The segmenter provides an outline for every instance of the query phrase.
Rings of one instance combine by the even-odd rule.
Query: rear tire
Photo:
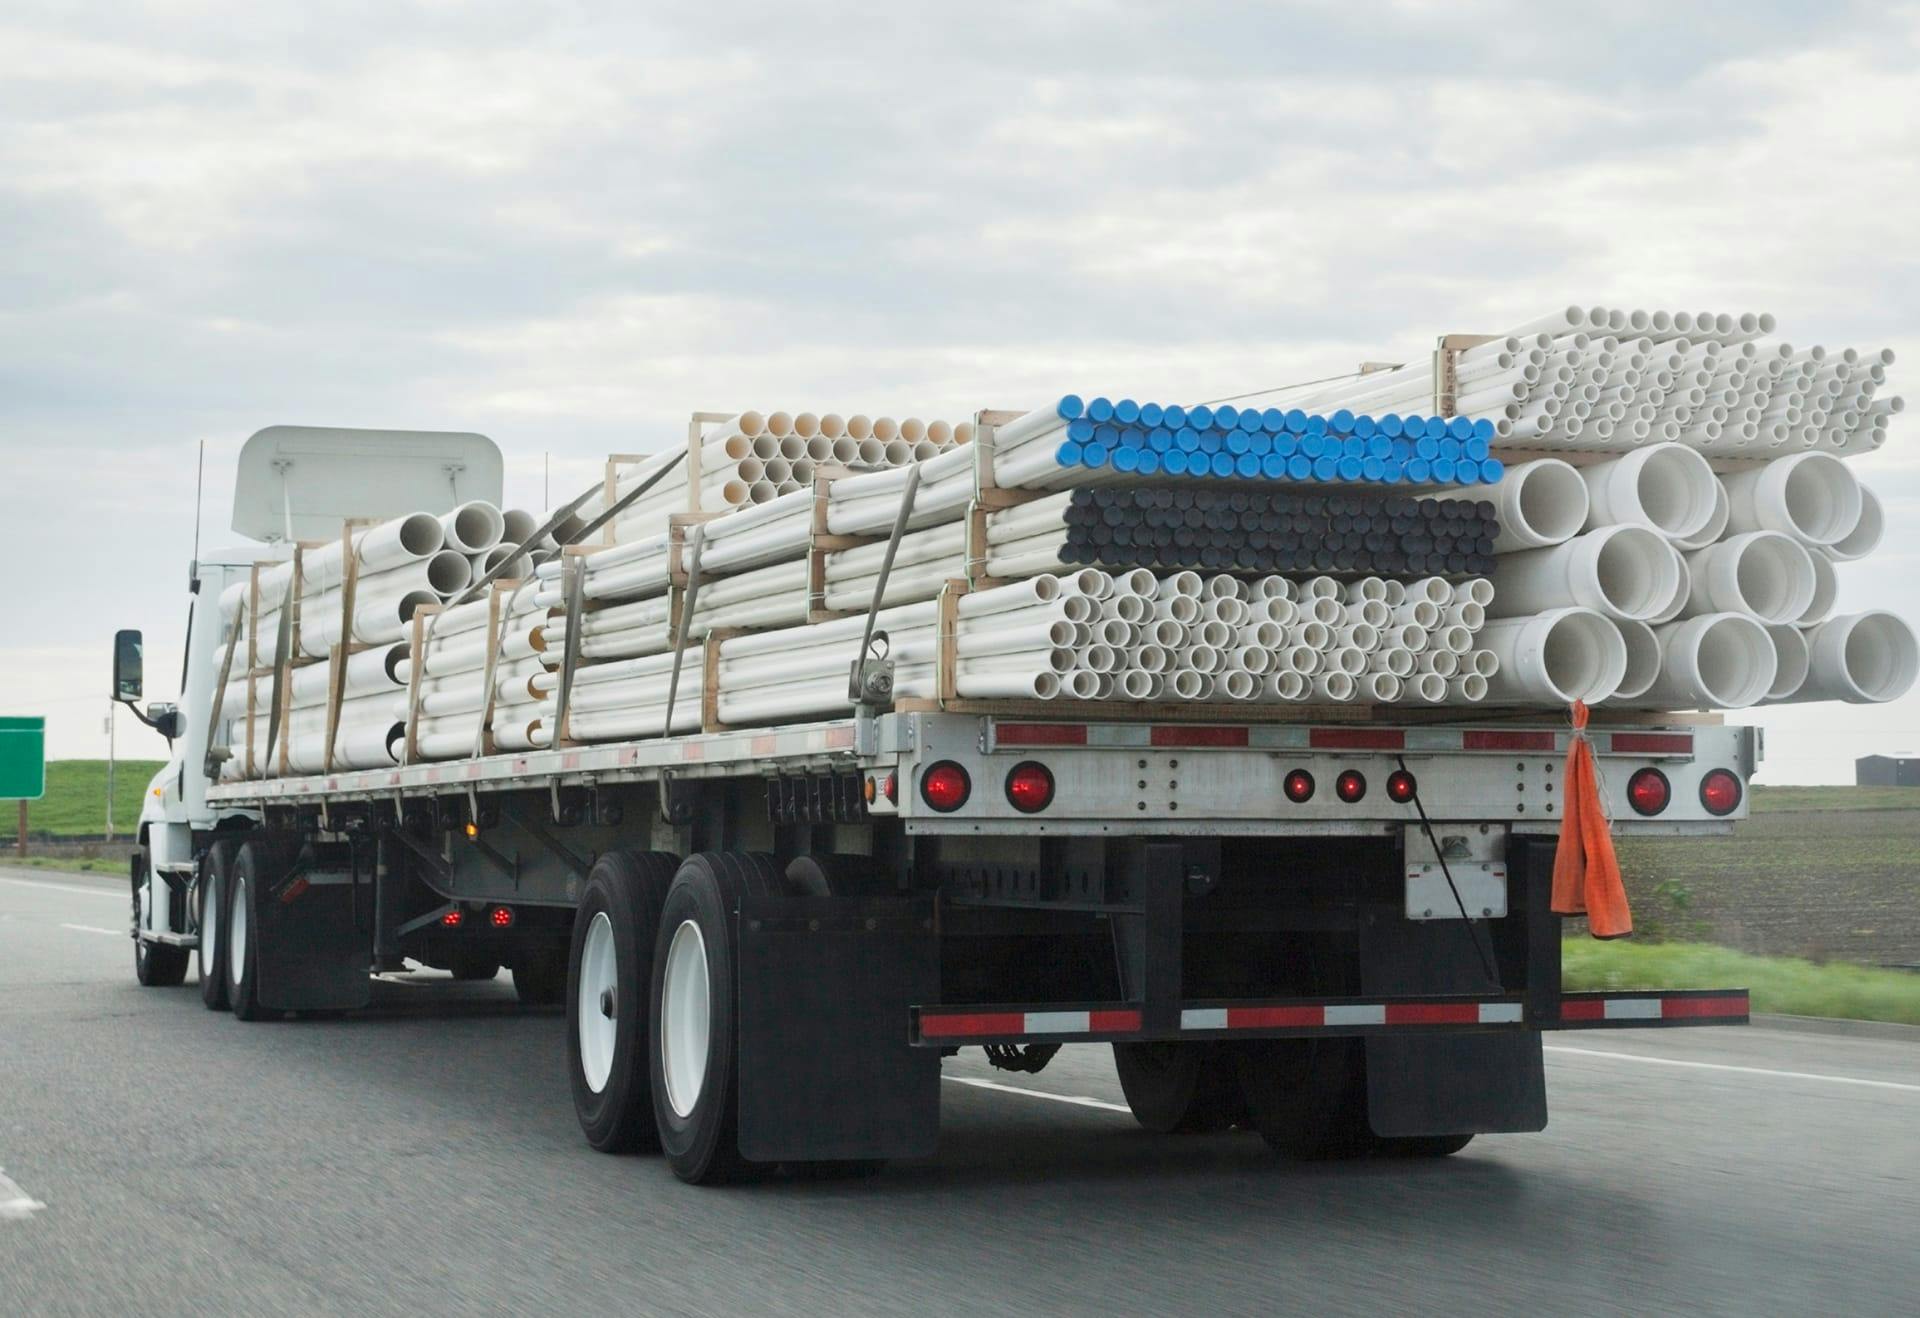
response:
[[[603,1152],[618,1153],[655,1145],[646,1004],[661,905],[678,858],[668,854],[615,851],[602,855],[592,869],[577,910],[562,994],[566,1003],[568,1066],[577,1117],[590,1146]],[[516,986],[525,1001],[530,991],[545,988],[541,958],[515,969]]]
[[[228,1010],[229,989],[225,941],[221,934],[226,911],[225,905],[236,848],[231,841],[216,841],[210,848],[204,863],[199,889],[199,936],[198,967],[200,994],[204,1005],[210,1010]]]
[[[455,958],[448,969],[455,981],[470,982],[482,982],[492,980],[498,976],[501,966],[498,961],[482,955],[469,955]]]
[[[783,879],[769,856],[753,853],[703,853],[687,858],[675,876],[660,915],[649,1007],[652,1094],[660,1143],[676,1176],[689,1183],[709,1184],[741,1179],[757,1168],[740,1154],[738,1142],[738,1045],[735,986],[735,920],[742,895],[784,892]]]
[[[1157,1133],[1205,1133],[1222,1131],[1247,1120],[1248,1108],[1239,1083],[1234,1056],[1226,1045],[1202,1043],[1114,1043],[1113,1048],[1116,1069],[1127,1103],[1141,1126]]]
[[[1240,1053],[1239,1077],[1253,1124],[1272,1150],[1290,1159],[1313,1161],[1353,1158],[1371,1151],[1375,1139],[1367,1125],[1365,1080],[1362,1059],[1364,1042],[1355,1038],[1309,1039],[1269,1039],[1248,1044]]]

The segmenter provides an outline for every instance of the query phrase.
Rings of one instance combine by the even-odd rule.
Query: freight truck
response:
[[[728,728],[703,709],[697,731],[507,750],[478,735],[471,755],[427,761],[403,744],[389,767],[234,775],[230,757],[288,737],[284,687],[298,680],[281,636],[237,638],[216,602],[273,567],[370,522],[502,495],[499,452],[481,435],[278,428],[256,435],[241,457],[233,527],[249,543],[195,560],[179,700],[139,711],[172,742],[172,758],[150,786],[130,875],[136,972],[143,985],[179,985],[196,961],[203,1001],[249,1023],[368,1007],[371,975],[424,964],[473,980],[508,970],[523,1003],[565,1007],[567,1079],[585,1138],[598,1150],[660,1149],[683,1180],[718,1181],[776,1164],[870,1168],[932,1152],[938,1136],[942,1058],[978,1046],[998,1068],[1036,1072],[1065,1044],[1110,1044],[1127,1101],[1143,1126],[1164,1132],[1248,1127],[1288,1157],[1451,1154],[1481,1132],[1539,1131],[1547,1122],[1542,1032],[1744,1023],[1745,992],[1564,992],[1551,872],[1568,800],[1566,711],[966,699],[941,680],[931,698],[896,697],[881,644],[858,650],[844,714]],[[1744,816],[1760,733],[1710,716],[1643,713],[1596,720],[1586,734],[1616,834],[1722,835]],[[261,678],[247,750],[219,744],[223,693],[244,669]],[[142,699],[139,634],[123,632],[115,654],[118,697]],[[689,674],[712,662],[712,646],[680,640]],[[581,529],[577,515],[541,528],[562,538]]]

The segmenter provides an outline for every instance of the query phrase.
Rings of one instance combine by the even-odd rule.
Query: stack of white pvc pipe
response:
[[[1674,312],[1567,306],[1457,356],[1455,406],[1457,414],[1495,423],[1495,445],[1618,452],[1657,442],[1678,442],[1710,452],[1757,453],[1815,450],[1843,454],[1873,451],[1884,442],[1890,417],[1903,409],[1902,399],[1879,397],[1895,355],[1888,349],[1800,347],[1768,338],[1776,327],[1772,315]],[[1434,363],[1422,360],[1397,369],[1356,377],[1291,401],[1310,408],[1342,408],[1374,415],[1431,408],[1434,398]]]
[[[931,459],[971,441],[972,424],[854,415],[746,411],[728,419],[703,436],[699,453],[697,510],[711,512],[767,503],[810,487],[817,469],[895,469]],[[677,446],[646,458],[616,476],[615,497],[623,496],[666,467],[674,468],[614,520],[614,538],[621,542],[655,533],[667,514],[692,511],[697,503],[689,488],[691,474]],[[603,493],[596,493],[577,510],[584,519],[597,515],[607,504]]]
[[[547,673],[546,642],[542,631],[549,612],[537,603],[535,582],[525,582],[495,604],[484,598],[470,601],[433,618],[423,649],[416,745],[420,757],[430,759],[472,756],[480,744],[482,715],[487,703],[486,672],[491,657],[494,671],[492,739],[499,750],[525,750],[549,744],[551,726],[541,721],[538,704],[540,692],[532,680]],[[402,682],[411,681],[411,661],[403,656],[395,667]],[[498,636],[489,630],[490,610],[498,608]]]
[[[395,645],[358,652],[347,659],[333,765],[345,769],[382,767],[396,762],[399,738],[404,732],[404,702],[399,673],[406,660],[407,646]],[[330,665],[321,664],[292,669],[287,680],[290,715],[285,732],[289,767],[295,774],[324,771],[324,740],[332,674]],[[247,677],[230,678],[221,700],[222,733],[215,740],[232,748],[232,754],[222,767],[222,778],[235,781],[246,775]],[[255,767],[270,776],[278,773],[279,755],[267,755],[272,683],[270,677],[253,678],[254,698],[253,746]]]
[[[1906,692],[1920,665],[1911,631],[1884,611],[1835,619],[1836,563],[1862,557],[1876,546],[1884,528],[1879,503],[1831,453],[1799,452],[1717,478],[1698,451],[1665,442],[1578,470],[1551,458],[1515,465],[1491,491],[1499,523],[1496,597],[1486,643],[1502,660],[1490,699],[1511,703],[1563,703],[1575,699],[1661,707],[1729,709],[1787,700],[1885,701]],[[1816,637],[1830,637],[1814,663]]]

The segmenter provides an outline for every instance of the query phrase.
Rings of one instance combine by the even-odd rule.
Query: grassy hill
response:
[[[45,798],[29,804],[29,836],[100,837],[105,829],[107,762],[103,760],[49,760]],[[164,765],[160,760],[118,760],[115,770],[115,836],[131,833],[137,824],[147,783]],[[0,802],[0,841],[11,843],[16,836],[17,808],[12,802]]]

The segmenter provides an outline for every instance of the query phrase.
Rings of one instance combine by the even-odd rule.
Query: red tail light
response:
[[[489,913],[490,922],[496,928],[504,928],[511,927],[515,919],[514,911],[509,907],[503,906],[495,906]]]
[[[1366,795],[1367,785],[1364,775],[1356,770],[1347,770],[1340,773],[1336,780],[1336,793],[1342,801],[1350,804],[1359,802]]]
[[[1671,786],[1665,774],[1658,769],[1649,767],[1635,772],[1629,780],[1627,791],[1628,801],[1635,812],[1643,816],[1657,815],[1666,809],[1671,800]]]
[[[463,923],[463,913],[458,908],[446,912],[440,919],[444,927],[457,928]]]
[[[1386,793],[1393,802],[1403,804],[1411,802],[1417,793],[1417,782],[1413,775],[1405,770],[1395,770],[1386,780]]]
[[[1303,803],[1312,798],[1315,788],[1315,780],[1309,772],[1303,769],[1296,769],[1288,773],[1283,781],[1283,790],[1288,799],[1295,803]]]
[[[962,766],[950,761],[943,761],[930,766],[922,775],[920,789],[922,797],[926,804],[937,812],[950,813],[962,807],[969,798],[971,789],[970,777]]]
[[[889,772],[885,780],[883,789],[886,799],[891,803],[897,805],[898,801],[898,778],[896,772]]]
[[[1722,816],[1730,814],[1738,808],[1742,800],[1743,790],[1740,780],[1734,773],[1724,769],[1715,769],[1706,774],[1701,781],[1699,792],[1702,805],[1711,815]]]
[[[1055,789],[1054,777],[1045,766],[1036,761],[1025,761],[1015,766],[1008,774],[1005,786],[1007,800],[1017,810],[1023,813],[1036,813],[1048,807],[1053,800]]]

